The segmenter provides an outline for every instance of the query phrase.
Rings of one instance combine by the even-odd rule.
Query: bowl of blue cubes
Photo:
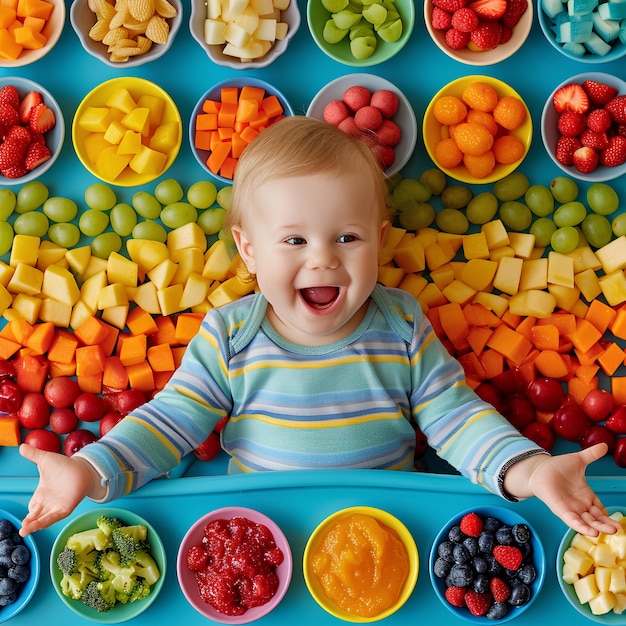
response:
[[[551,45],[565,56],[575,61],[590,63],[605,63],[617,60],[626,55],[626,3],[615,0],[570,0],[566,3],[559,0],[539,0],[538,18],[543,34]]]

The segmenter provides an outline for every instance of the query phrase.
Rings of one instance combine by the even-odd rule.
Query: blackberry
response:
[[[435,560],[433,567],[433,572],[437,577],[441,579],[445,579],[448,575],[452,567],[452,563],[440,557]]]
[[[512,534],[515,541],[519,544],[523,544],[527,542],[530,538],[530,530],[526,524],[518,523],[513,526],[512,530]]]
[[[472,558],[478,556],[479,551],[477,538],[473,537],[466,537],[462,544],[466,549]]]
[[[513,544],[513,536],[512,529],[507,526],[503,526],[494,533],[495,542],[500,545],[504,545],[508,546]]]
[[[491,553],[493,549],[494,543],[494,537],[492,533],[484,531],[478,538],[478,547],[481,552],[486,553]]]
[[[446,578],[446,585],[451,586],[466,587],[472,584],[474,577],[472,569],[468,564],[457,564],[452,566],[448,575]]]
[[[444,541],[439,544],[437,549],[437,553],[439,557],[449,562],[453,562],[453,552],[454,544],[450,541]]]
[[[486,618],[493,620],[501,620],[507,615],[508,611],[508,607],[507,603],[503,602],[494,602],[491,606],[486,614]]]
[[[525,563],[518,569],[517,574],[517,579],[522,583],[527,585],[532,583],[535,579],[537,574],[535,567],[532,563]]]
[[[521,606],[525,604],[529,601],[530,597],[530,590],[528,586],[524,584],[514,584],[511,589],[511,593],[509,598],[508,603],[513,606]]]
[[[471,557],[469,552],[463,544],[458,544],[454,546],[453,553],[453,559],[455,563],[462,564],[467,562]]]

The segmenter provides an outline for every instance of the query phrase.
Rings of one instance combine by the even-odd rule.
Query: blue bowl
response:
[[[0,623],[6,622],[19,613],[25,608],[32,598],[37,588],[40,576],[40,556],[33,535],[29,535],[22,540],[30,552],[30,574],[29,578],[22,586],[15,601],[8,605],[0,608]],[[14,514],[4,509],[0,509],[0,519],[6,519],[14,525],[17,531],[21,526],[21,520],[17,518]]]
[[[483,625],[507,622],[519,616],[534,603],[539,594],[544,582],[546,566],[546,561],[544,548],[535,529],[522,516],[508,508],[500,506],[476,506],[461,512],[450,519],[442,528],[434,540],[429,557],[429,575],[435,593],[444,606],[459,618],[473,623]],[[499,620],[490,619],[485,616],[473,616],[466,607],[454,607],[445,599],[446,582],[434,575],[434,564],[437,558],[437,546],[446,539],[449,531],[453,526],[457,525],[464,516],[472,511],[482,518],[493,517],[510,527],[516,524],[526,524],[531,532],[531,540],[535,566],[537,573],[536,578],[529,586],[531,594],[530,600],[525,604],[519,607],[511,606],[505,617]]]

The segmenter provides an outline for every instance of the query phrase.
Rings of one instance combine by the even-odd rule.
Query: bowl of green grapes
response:
[[[341,64],[357,67],[373,66],[389,60],[401,51],[410,38],[415,22],[415,10],[413,0],[391,0],[387,3],[380,0],[356,5],[344,0],[310,0],[307,4],[307,21],[312,38],[320,49],[328,56]]]

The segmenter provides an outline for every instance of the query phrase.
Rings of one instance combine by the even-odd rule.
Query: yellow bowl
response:
[[[118,77],[102,83],[87,94],[76,110],[72,126],[72,139],[75,151],[80,161],[88,171],[101,180],[109,184],[123,187],[138,186],[151,182],[160,176],[172,165],[178,154],[182,141],[182,122],[180,114],[173,100],[166,91],[156,84],[145,79],[134,77]],[[177,122],[179,127],[178,137],[176,145],[167,152],[165,162],[159,173],[140,173],[127,166],[116,178],[104,177],[98,170],[84,142],[95,133],[85,130],[79,123],[84,113],[91,107],[105,107],[108,99],[120,89],[127,89],[136,103],[142,95],[157,97],[165,102],[161,123]]]
[[[309,538],[305,548],[303,559],[303,571],[306,585],[313,598],[327,612],[337,618],[346,621],[356,623],[367,623],[381,620],[393,614],[401,608],[412,594],[417,581],[419,569],[419,559],[418,550],[412,535],[405,525],[396,517],[388,512],[377,508],[365,506],[355,506],[340,510],[329,516],[318,525]],[[371,517],[394,532],[404,545],[409,559],[409,571],[398,599],[392,606],[377,615],[369,617],[360,616],[344,610],[327,597],[318,578],[313,571],[312,556],[326,534],[334,524],[354,515],[366,515]]]
[[[29,65],[41,59],[51,51],[59,40],[63,32],[66,15],[66,8],[64,0],[46,0],[54,5],[53,9],[41,32],[47,39],[45,45],[38,49],[24,49],[16,60],[0,58],[0,68],[6,68],[10,69]]]
[[[435,148],[442,136],[442,124],[435,119],[434,112],[434,106],[437,99],[443,96],[455,96],[461,98],[465,88],[474,82],[481,81],[494,87],[499,97],[510,96],[516,97],[523,101],[520,95],[509,85],[493,77],[480,75],[472,75],[459,78],[447,84],[436,93],[426,109],[423,120],[423,138],[426,150],[432,160],[442,171],[455,180],[468,184],[485,184],[494,182],[503,178],[515,170],[523,160],[529,151],[532,139],[532,121],[530,112],[525,102],[526,117],[523,123],[515,130],[509,133],[518,137],[524,144],[525,150],[521,159],[511,164],[497,164],[491,173],[483,178],[472,177],[462,163],[453,168],[444,168],[437,164],[435,157]]]

